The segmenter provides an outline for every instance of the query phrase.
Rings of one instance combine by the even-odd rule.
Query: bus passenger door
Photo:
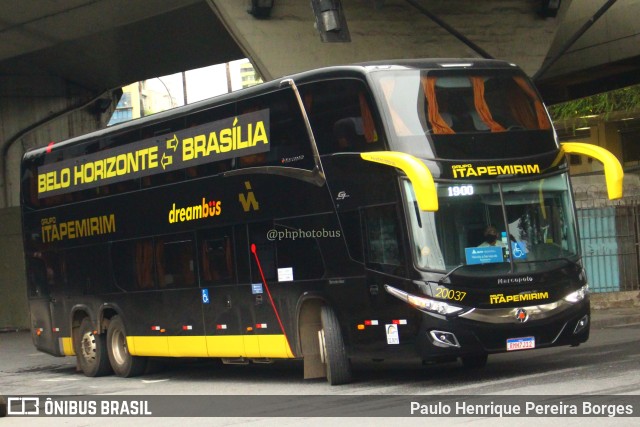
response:
[[[232,226],[200,231],[198,237],[198,247],[200,270],[201,301],[208,354],[210,357],[239,358],[245,356],[244,345],[239,314],[241,302],[238,297],[237,289],[238,273],[246,270],[237,259],[236,249],[237,245]]]

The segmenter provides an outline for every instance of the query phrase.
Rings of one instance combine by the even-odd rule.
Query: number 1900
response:
[[[472,185],[462,185],[458,186],[452,186],[448,187],[448,193],[449,197],[466,196],[470,196],[474,194],[474,189]]]

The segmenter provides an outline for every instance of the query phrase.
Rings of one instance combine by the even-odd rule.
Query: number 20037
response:
[[[442,287],[436,288],[435,298],[448,299],[448,300],[461,301],[464,299],[467,293],[463,291],[458,291],[449,289]]]

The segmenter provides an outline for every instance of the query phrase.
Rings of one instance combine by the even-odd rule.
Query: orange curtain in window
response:
[[[310,113],[312,106],[313,99],[311,93],[307,93],[304,97],[303,103],[308,114],[309,113]]]
[[[551,126],[546,114],[545,108],[537,95],[527,82],[521,76],[517,76],[513,79],[523,91],[533,100],[536,112],[538,124],[539,129],[550,129]]]
[[[434,77],[423,77],[421,80],[424,92],[427,99],[428,107],[428,119],[431,125],[432,132],[435,134],[452,134],[456,132],[447,124],[440,114],[435,92],[436,78]]]
[[[166,270],[165,268],[166,262],[164,255],[164,245],[165,243],[163,239],[157,239],[155,242],[155,266],[157,274],[157,280],[158,286],[162,288],[166,287],[167,283]]]
[[[498,132],[505,131],[505,128],[494,120],[484,97],[484,81],[481,77],[475,76],[470,78],[473,86],[474,100],[474,106],[481,119],[489,128],[493,132]]]
[[[376,142],[378,138],[373,119],[369,106],[363,93],[359,93],[359,101],[362,120],[364,132],[365,139],[367,143],[371,143]]]
[[[154,256],[152,242],[148,240],[136,242],[136,253],[135,258],[137,289],[149,289],[154,287],[153,274],[153,264]]]
[[[510,113],[516,121],[527,129],[538,129],[537,115],[533,108],[528,95],[521,91],[515,89],[508,91],[507,97]]]

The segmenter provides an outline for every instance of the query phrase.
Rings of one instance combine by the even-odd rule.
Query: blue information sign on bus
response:
[[[477,247],[465,248],[465,252],[466,262],[467,265],[484,264],[493,263],[499,263],[504,262],[503,247],[497,246],[488,246],[484,247]]]

